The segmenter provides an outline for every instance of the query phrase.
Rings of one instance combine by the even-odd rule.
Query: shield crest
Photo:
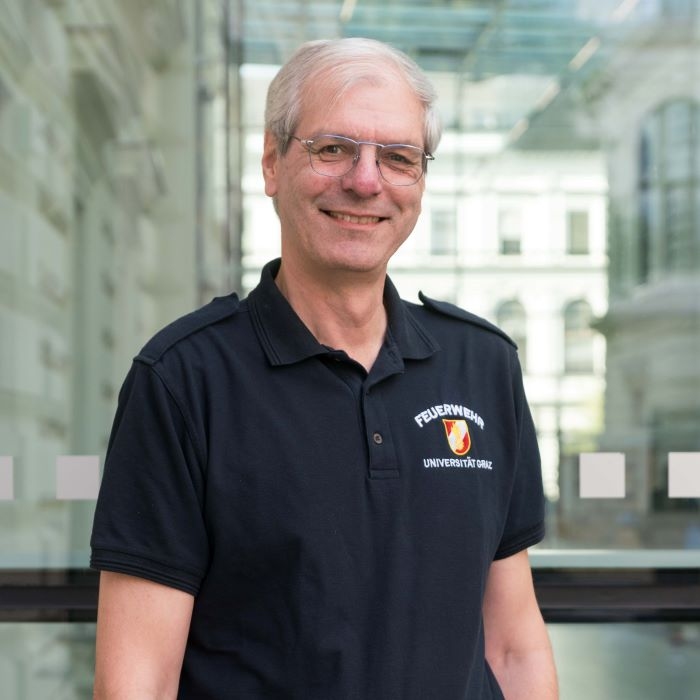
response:
[[[466,420],[462,419],[443,419],[443,423],[445,428],[448,443],[453,453],[459,456],[466,455],[471,446],[471,439]]]

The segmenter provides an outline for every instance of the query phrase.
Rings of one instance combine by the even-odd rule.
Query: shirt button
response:
[[[373,435],[373,440],[375,444],[380,445],[383,443],[383,437],[379,432],[375,432]]]

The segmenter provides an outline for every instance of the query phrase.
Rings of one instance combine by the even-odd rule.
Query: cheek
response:
[[[308,172],[308,161],[305,156],[287,153],[286,155],[278,158],[274,169],[267,179],[275,189],[277,194],[293,200],[313,193],[313,174]]]
[[[413,232],[422,209],[421,199],[412,202],[408,205],[404,211],[406,219],[405,220],[407,230],[404,234],[402,242],[406,240],[410,235]]]
[[[312,173],[310,176],[305,170],[300,170],[296,172],[289,172],[285,185],[287,196],[292,206],[305,207],[313,204],[316,198],[323,190],[324,183],[318,181],[318,176]]]
[[[417,197],[413,197],[407,202],[405,206],[405,210],[408,216],[411,216],[414,220],[414,224],[420,214],[422,210],[422,196]]]

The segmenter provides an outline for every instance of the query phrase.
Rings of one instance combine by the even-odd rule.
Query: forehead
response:
[[[376,66],[374,75],[356,74],[350,76],[321,74],[307,86],[301,104],[299,130],[306,136],[322,133],[334,133],[366,140],[401,142],[423,145],[424,107],[411,87],[401,75],[385,66]]]

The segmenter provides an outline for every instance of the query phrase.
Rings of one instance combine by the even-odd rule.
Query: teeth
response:
[[[380,222],[380,217],[370,216],[353,216],[336,212],[329,212],[330,216],[336,219],[347,222],[357,224],[371,224]]]

